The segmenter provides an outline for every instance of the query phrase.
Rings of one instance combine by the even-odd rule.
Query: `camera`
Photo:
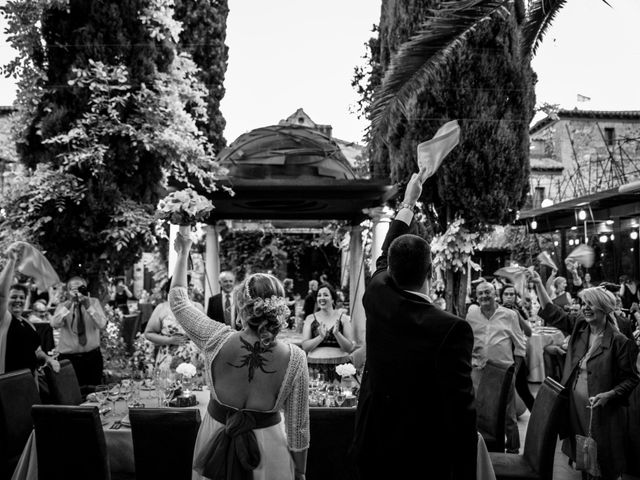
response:
[[[88,296],[88,290],[87,286],[83,285],[82,285],[77,288],[77,292],[82,295],[84,296]]]

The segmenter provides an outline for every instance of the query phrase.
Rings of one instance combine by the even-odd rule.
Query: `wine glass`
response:
[[[132,390],[133,402],[136,406],[140,406],[141,396],[141,390],[145,382],[144,376],[142,372],[137,370],[132,373]]]
[[[128,407],[131,407],[133,404],[129,401],[132,399],[134,391],[131,380],[122,380],[120,387],[120,396],[119,398],[125,401]]]
[[[108,385],[96,385],[94,393],[97,401],[100,414],[102,415],[104,406],[107,399],[108,393]]]
[[[340,408],[342,406],[346,399],[346,394],[344,390],[340,388],[337,392],[335,399],[336,403]]]
[[[112,411],[106,416],[116,416],[117,414],[116,404],[120,397],[120,383],[110,383],[107,387],[107,401],[112,402]]]
[[[331,407],[335,406],[335,402],[336,398],[335,393],[336,388],[333,384],[329,384],[326,388],[327,396],[327,407]]]

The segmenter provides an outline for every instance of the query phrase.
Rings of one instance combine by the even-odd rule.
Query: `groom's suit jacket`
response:
[[[392,240],[408,231],[408,224],[394,219],[390,226],[376,270],[365,291],[363,300],[366,316],[366,365],[359,398],[353,449],[354,459],[362,478],[411,478],[468,480],[475,478],[478,435],[471,372],[471,356],[474,338],[470,325],[465,321],[436,307],[423,297],[399,288],[387,272],[387,251]]]

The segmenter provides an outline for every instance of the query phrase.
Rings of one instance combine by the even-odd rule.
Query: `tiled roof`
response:
[[[530,128],[530,134],[534,133],[548,125],[560,119],[567,118],[621,120],[636,120],[640,121],[640,111],[635,110],[623,111],[589,110],[581,110],[576,108],[572,110],[564,109],[560,109],[554,114],[549,115],[539,121]]]

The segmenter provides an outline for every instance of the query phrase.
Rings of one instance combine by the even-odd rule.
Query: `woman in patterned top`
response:
[[[150,317],[144,332],[144,337],[158,347],[155,359],[155,370],[168,370],[175,369],[180,363],[189,362],[197,366],[203,362],[195,346],[189,339],[182,328],[178,323],[172,311],[168,299],[155,307]],[[163,289],[164,294],[168,296],[171,279],[169,279]],[[195,303],[196,307],[202,310],[201,304]]]
[[[236,331],[222,323],[212,321],[192,304],[187,295],[186,271],[191,240],[178,234],[175,245],[178,256],[169,296],[172,311],[188,336],[202,349],[206,359],[206,381],[211,393],[208,411],[202,421],[195,447],[193,469],[202,478],[251,478],[255,480],[304,479],[309,442],[308,373],[304,352],[294,344],[288,345],[277,340],[277,334],[289,315],[282,285],[275,277],[265,274],[251,274],[242,284],[237,307],[242,324],[242,331]]]

